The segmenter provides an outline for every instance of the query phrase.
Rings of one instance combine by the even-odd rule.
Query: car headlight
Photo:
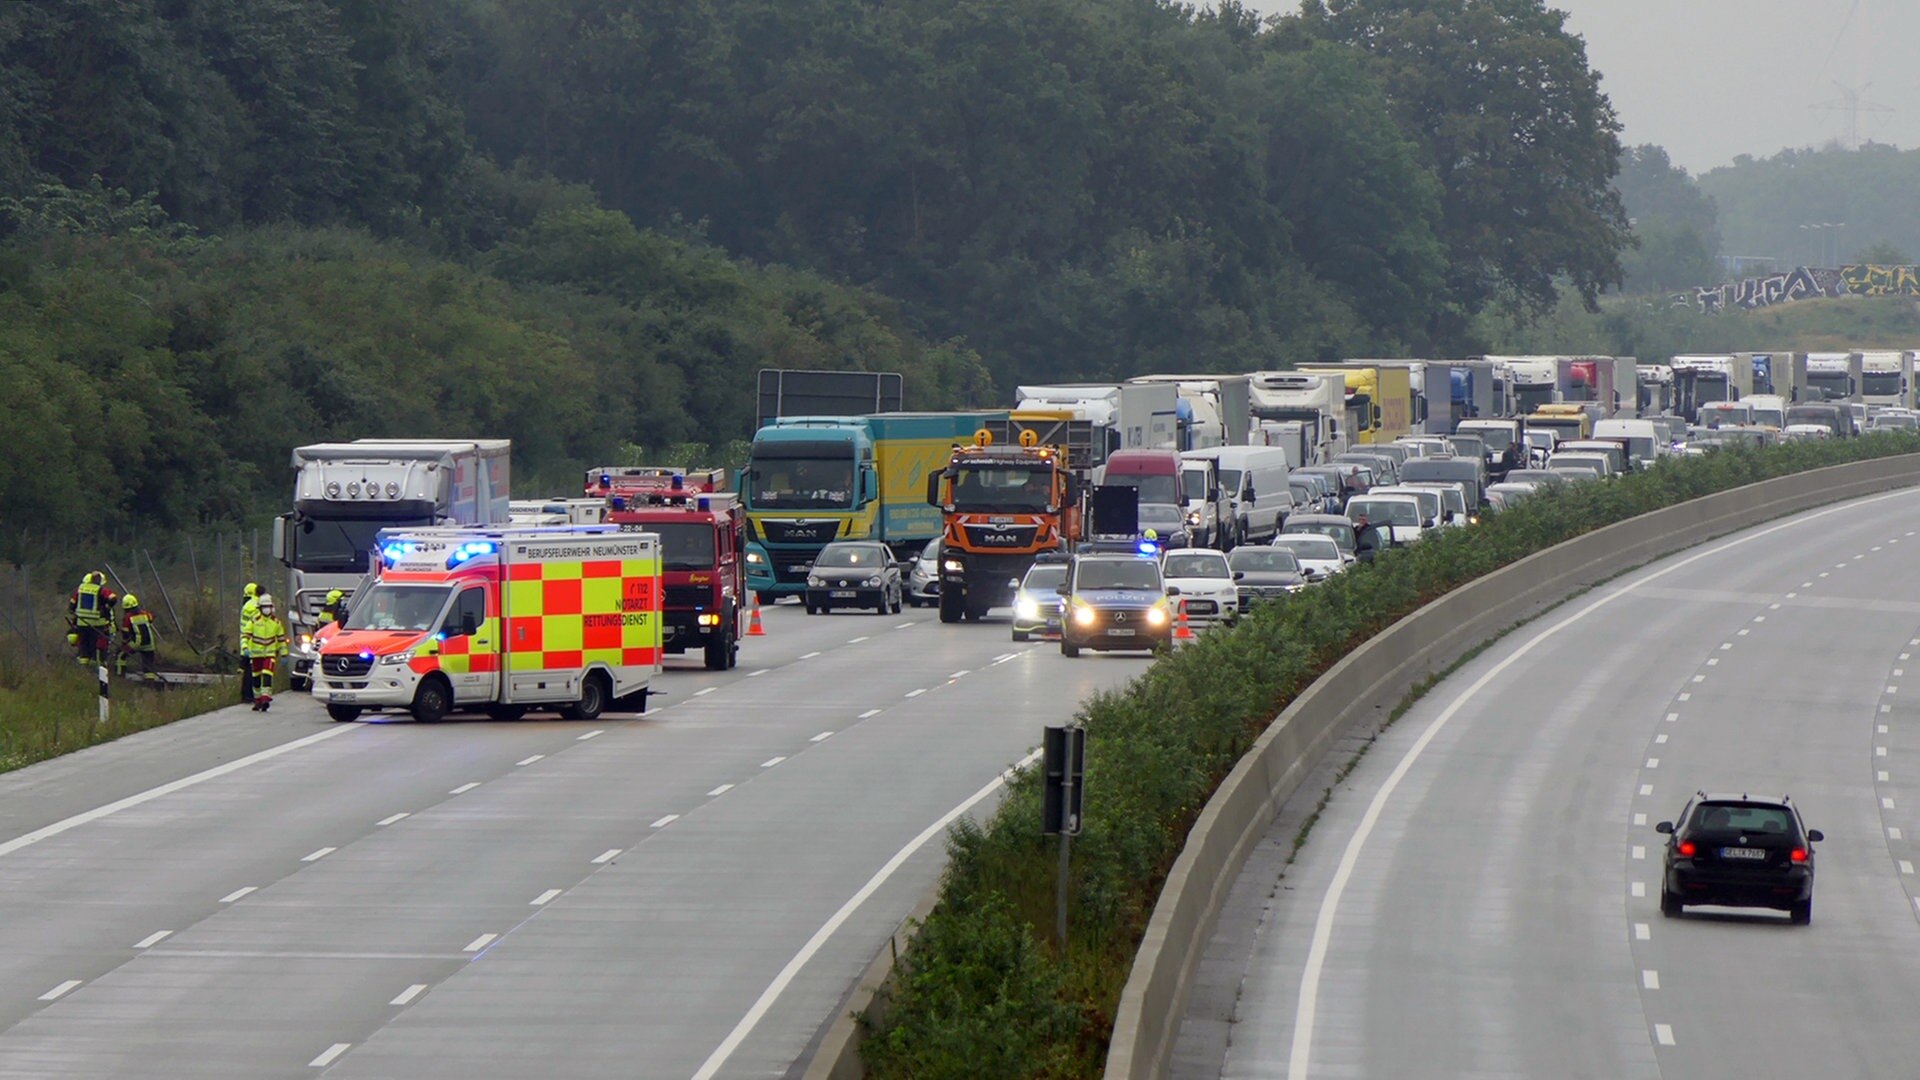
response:
[[[1083,627],[1090,627],[1096,622],[1096,613],[1092,608],[1084,605],[1076,605],[1073,612],[1073,619],[1076,624]]]
[[[964,568],[964,564],[961,560],[955,559],[945,559],[942,563],[942,567],[945,571],[954,572],[961,572]]]
[[[416,650],[410,649],[399,652],[385,655],[378,658],[378,665],[383,666],[395,666],[405,664],[415,658]]]
[[[1038,602],[1030,597],[1022,596],[1015,602],[1015,611],[1016,617],[1024,621],[1037,621],[1041,616]]]
[[[865,587],[879,587],[882,583],[882,577],[878,575],[874,575],[865,580]]]
[[[1147,610],[1146,615],[1147,622],[1151,626],[1157,627],[1165,625],[1168,620],[1168,612],[1164,605],[1157,604]]]
[[[809,574],[806,580],[807,585],[817,587],[824,585],[824,580],[816,575]]]

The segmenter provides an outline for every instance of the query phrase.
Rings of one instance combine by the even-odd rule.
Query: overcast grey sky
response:
[[[1624,123],[1624,142],[1664,145],[1675,162],[1697,174],[1728,163],[1739,154],[1767,157],[1783,148],[1821,145],[1846,134],[1847,113],[1810,108],[1843,100],[1841,84],[1864,89],[1861,102],[1891,108],[1892,112],[1861,111],[1857,116],[1860,138],[1909,148],[1920,146],[1920,0],[1548,0],[1549,6],[1568,12],[1570,29],[1586,38],[1589,59]],[[1249,6],[1266,13],[1291,13],[1299,8],[1295,0],[1252,0]]]

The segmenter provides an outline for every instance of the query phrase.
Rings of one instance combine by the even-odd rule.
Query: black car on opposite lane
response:
[[[1770,908],[1789,912],[1793,924],[1810,923],[1814,877],[1814,853],[1811,845],[1825,839],[1820,831],[1806,829],[1796,806],[1785,796],[1775,798],[1699,792],[1685,805],[1677,822],[1661,821],[1655,830],[1668,836],[1660,901],[1663,915],[1675,918],[1688,904]]]

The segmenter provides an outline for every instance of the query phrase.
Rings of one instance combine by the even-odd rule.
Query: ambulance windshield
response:
[[[355,595],[344,630],[366,630],[420,632],[439,629],[439,618],[452,588],[450,584],[380,584],[373,586],[362,595]]]

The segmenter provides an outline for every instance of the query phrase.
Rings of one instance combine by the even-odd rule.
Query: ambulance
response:
[[[532,710],[555,710],[569,719],[592,720],[608,709],[644,712],[652,680],[662,667],[662,568],[659,536],[600,526],[388,529],[377,535],[378,579],[355,596],[345,624],[325,641],[312,691],[335,721],[353,721],[369,710],[406,710],[418,721],[434,722],[453,712],[479,712],[502,721],[517,719]]]

